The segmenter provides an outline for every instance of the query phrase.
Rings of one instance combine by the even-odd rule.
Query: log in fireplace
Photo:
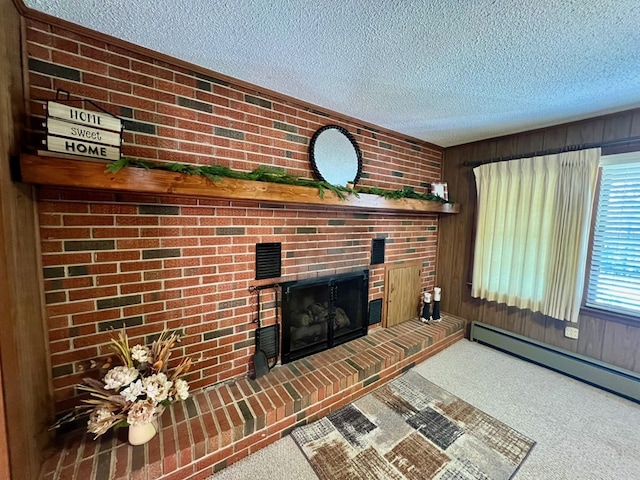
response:
[[[367,312],[368,306],[368,288],[369,270],[282,283],[282,319],[283,323],[281,363],[287,363],[311,354],[322,351],[367,334],[368,326]]]

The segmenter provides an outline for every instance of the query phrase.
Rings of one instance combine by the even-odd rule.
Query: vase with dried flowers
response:
[[[108,370],[101,380],[85,378],[78,389],[89,393],[89,397],[82,400],[84,404],[74,412],[73,418],[77,418],[89,409],[88,431],[98,437],[113,427],[129,426],[129,442],[134,445],[144,444],[156,435],[158,428],[157,420],[167,406],[176,401],[185,400],[189,395],[189,385],[182,377],[187,373],[191,365],[191,359],[185,358],[170,372],[168,366],[171,348],[179,341],[179,335],[164,330],[150,347],[138,344],[130,348],[128,336],[125,331],[121,331],[117,338],[111,339],[111,347],[120,364],[113,367],[109,362],[103,367]]]

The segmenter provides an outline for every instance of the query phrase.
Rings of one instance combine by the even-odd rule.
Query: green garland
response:
[[[324,198],[325,190],[330,190],[344,201],[350,193],[357,197],[359,193],[372,194],[391,199],[409,198],[446,203],[451,203],[438,196],[420,194],[415,192],[412,187],[405,187],[400,190],[391,191],[380,189],[376,187],[364,187],[355,189],[331,184],[324,181],[302,179],[291,175],[281,168],[262,165],[250,172],[239,172],[224,166],[216,165],[197,165],[174,163],[159,163],[127,157],[123,157],[107,165],[106,172],[116,173],[123,168],[131,166],[144,168],[148,170],[154,169],[175,172],[190,175],[197,175],[205,177],[213,182],[220,182],[223,177],[246,180],[276,183],[317,188],[319,197]]]

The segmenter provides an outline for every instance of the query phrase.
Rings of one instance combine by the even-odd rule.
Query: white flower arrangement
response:
[[[87,431],[95,434],[95,439],[113,427],[129,425],[135,426],[147,424],[163,411],[166,406],[176,401],[183,401],[189,397],[189,384],[181,377],[190,369],[192,359],[186,358],[171,372],[167,371],[171,348],[179,341],[179,336],[175,333],[170,334],[165,330],[150,348],[140,345],[129,347],[129,339],[124,331],[111,341],[112,348],[122,365],[112,367],[109,362],[105,366],[108,370],[102,380],[83,378],[84,384],[78,386],[79,389],[89,393],[90,397],[84,400],[84,410],[90,409]],[[72,418],[78,418],[77,412]]]

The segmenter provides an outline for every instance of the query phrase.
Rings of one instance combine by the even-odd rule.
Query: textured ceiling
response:
[[[429,1],[381,0],[24,0],[26,6],[210,69],[440,146],[449,146],[640,106],[640,0],[435,0]]]

